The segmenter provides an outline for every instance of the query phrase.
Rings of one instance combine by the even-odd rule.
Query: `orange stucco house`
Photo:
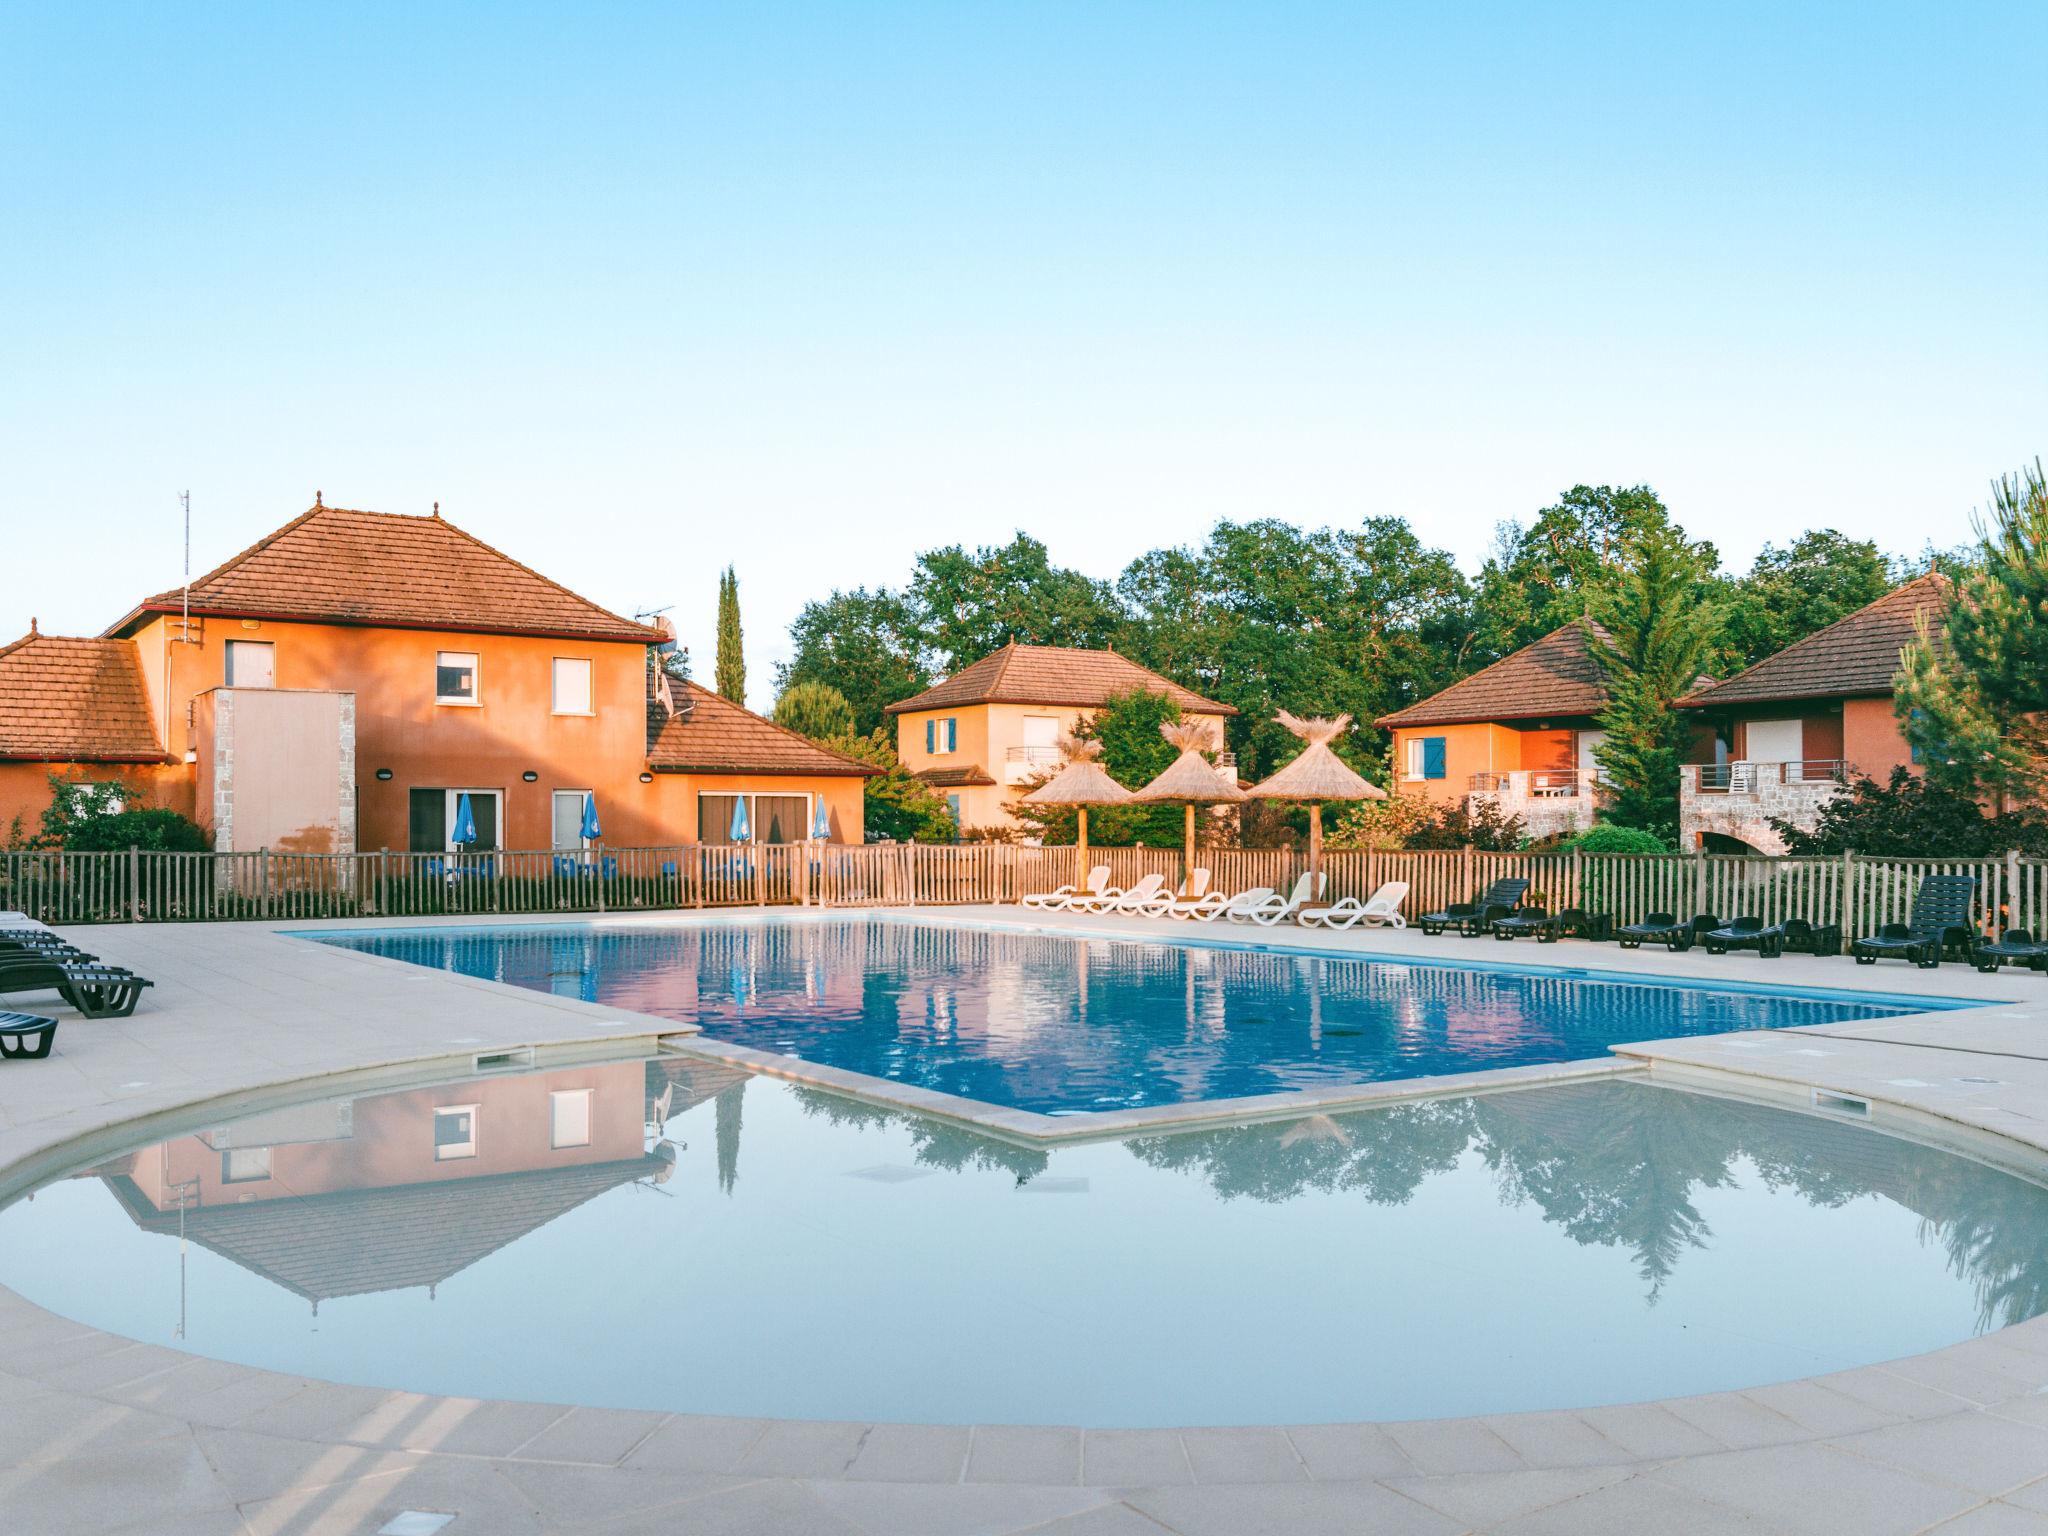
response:
[[[189,586],[144,599],[98,638],[28,635],[0,654],[0,825],[32,833],[48,800],[50,770],[118,785],[137,802],[173,807],[211,829],[217,851],[440,851],[450,846],[459,798],[467,795],[477,826],[472,850],[580,848],[582,807],[594,795],[605,843],[623,847],[726,840],[736,800],[745,797],[757,839],[804,841],[823,808],[833,841],[861,842],[864,780],[876,770],[803,739],[693,684],[670,684],[651,659],[669,635],[601,608],[442,519],[316,506]]]
[[[1864,775],[1883,782],[1896,767],[1914,764],[1894,711],[1893,687],[1902,654],[1923,618],[1938,620],[1951,595],[1946,577],[1931,571],[1745,670],[1680,701],[1728,743],[1726,761],[1681,768],[1681,833],[1685,845],[1776,854],[1786,848],[1771,819],[1809,827],[1846,779]]]
[[[1184,717],[1208,724],[1213,750],[1223,751],[1225,719],[1237,712],[1233,707],[1204,697],[1113,651],[1023,645],[1012,642],[916,695],[887,707],[896,720],[898,754],[905,767],[945,796],[958,824],[965,829],[1010,829],[1019,825],[1014,815],[1015,799],[1058,764],[1060,736],[1094,715],[1111,697],[1137,689],[1165,695],[1180,707]],[[1219,757],[1218,768],[1234,772],[1234,758]]]

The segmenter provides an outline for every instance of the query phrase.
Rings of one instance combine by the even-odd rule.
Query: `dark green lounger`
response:
[[[0,1059],[41,1059],[48,1056],[57,1026],[57,1020],[46,1017],[14,1012],[0,1012]]]
[[[1877,935],[1855,939],[1850,950],[1858,965],[1874,965],[1879,958],[1893,956],[1908,959],[1921,969],[1937,968],[1954,932],[1974,933],[1970,913],[1977,881],[1972,876],[1929,876],[1923,880],[1916,894],[1910,922],[1885,924]]]
[[[90,1019],[132,1016],[142,990],[154,983],[122,968],[40,957],[0,956],[0,994],[45,990],[56,990],[71,1006]]]

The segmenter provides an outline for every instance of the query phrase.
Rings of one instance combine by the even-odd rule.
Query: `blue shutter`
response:
[[[1447,738],[1439,736],[1423,738],[1423,778],[1428,779],[1443,779],[1447,776],[1446,759]]]
[[[949,717],[946,722],[947,732],[947,739],[946,752],[952,753],[957,751],[957,718]]]
[[[928,755],[935,754],[936,750],[936,720],[928,719],[926,725],[926,751]]]

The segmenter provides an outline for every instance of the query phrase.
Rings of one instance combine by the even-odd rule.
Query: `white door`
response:
[[[1803,724],[1799,719],[1753,720],[1747,722],[1745,760],[1759,764],[1798,764],[1803,756]],[[1787,770],[1784,776],[1787,780],[1797,782],[1799,776],[1797,766]],[[1776,775],[1765,775],[1768,780]]]
[[[1594,782],[1600,774],[1600,768],[1595,754],[1596,748],[1604,742],[1607,733],[1601,730],[1585,730],[1577,733],[1577,766],[1583,784]]]

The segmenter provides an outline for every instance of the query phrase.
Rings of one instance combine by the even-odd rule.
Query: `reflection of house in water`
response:
[[[288,1108],[147,1148],[95,1170],[140,1227],[180,1235],[310,1301],[414,1287],[432,1288],[506,1245],[615,1187],[637,1181],[663,1182],[673,1169],[673,1148],[649,1147],[649,1131],[730,1085],[736,1072],[711,1064],[661,1057],[470,1080]]]

